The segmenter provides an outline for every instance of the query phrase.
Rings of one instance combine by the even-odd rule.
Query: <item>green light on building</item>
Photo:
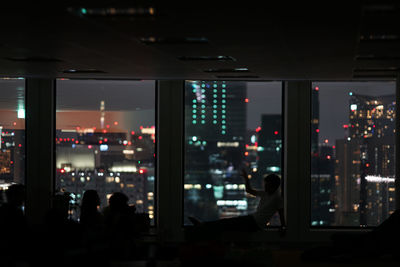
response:
[[[215,120],[213,120],[213,124],[217,124],[217,121]]]
[[[205,110],[201,110],[201,113],[205,113]]]
[[[206,115],[201,115],[201,119],[202,117],[204,120],[205,116]]]
[[[222,84],[222,88],[226,88],[226,84]]]
[[[194,103],[196,103],[196,100],[194,99],[191,101]]]
[[[213,118],[216,119],[217,119],[217,115],[213,115]]]
[[[222,124],[226,124],[226,121],[224,120],[222,120]]]
[[[87,14],[87,9],[85,8],[81,8],[81,12],[83,15]]]
[[[195,93],[196,93],[196,89],[193,89],[192,92]]]
[[[192,145],[194,143],[191,141],[189,141],[189,144]]]
[[[202,84],[201,87],[204,88],[205,86],[205,84]]]
[[[223,98],[222,103],[225,104],[226,102],[225,98],[224,100]]]
[[[215,110],[218,106],[217,105],[213,105],[213,107]]]
[[[196,113],[198,111],[194,109],[193,111],[192,109],[192,113]]]
[[[217,93],[217,90],[215,89],[212,91],[215,93]]]
[[[192,123],[195,124],[198,122],[195,120],[193,120]]]
[[[217,98],[217,95],[215,94],[212,96],[215,98]]]
[[[204,109],[205,107],[205,105],[201,105],[201,108]]]
[[[221,129],[226,129],[226,126],[224,125],[220,126],[223,128]]]
[[[226,89],[223,89],[222,92],[225,93],[226,93]]]
[[[226,107],[226,105],[222,105],[222,108],[225,109]]]
[[[217,100],[213,100],[213,103],[217,103]]]
[[[226,134],[226,131],[222,130],[224,131],[220,132],[224,135]]]
[[[217,110],[213,110],[213,113],[217,113]]]
[[[202,120],[201,123],[204,124],[205,124],[205,120]]]
[[[192,105],[193,108],[197,108],[197,105],[193,104],[195,105]]]
[[[217,84],[214,84],[213,87],[216,88],[217,88]]]
[[[226,117],[226,115],[222,115],[222,119],[225,119]]]
[[[194,114],[192,117],[194,118],[192,119],[196,119],[197,115]]]
[[[226,110],[222,110],[222,113],[226,113]]]
[[[222,94],[222,98],[225,98],[227,96],[224,94]]]

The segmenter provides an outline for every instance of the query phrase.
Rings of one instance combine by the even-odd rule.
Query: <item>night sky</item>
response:
[[[128,111],[140,114],[141,122],[148,125],[154,125],[155,107],[155,81],[87,80],[57,80],[57,110],[100,110],[100,100],[106,100],[106,111]],[[336,139],[341,139],[345,137],[343,125],[349,123],[349,92],[376,96],[389,95],[395,95],[395,82],[315,82],[312,87],[319,86],[320,112],[320,142],[328,138],[330,146],[334,144]],[[261,114],[281,114],[282,102],[282,87],[281,82],[247,82],[247,96],[249,100],[247,114],[247,129],[254,129],[261,125]],[[6,110],[11,109],[16,109],[21,98],[21,88],[24,80],[0,80],[0,109]]]

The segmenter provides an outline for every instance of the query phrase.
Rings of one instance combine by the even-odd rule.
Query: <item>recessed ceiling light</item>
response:
[[[226,56],[221,55],[217,56],[181,56],[177,58],[184,61],[236,61],[236,59],[235,58],[231,56]]]
[[[20,62],[31,62],[36,63],[34,62],[41,63],[46,63],[57,62],[61,62],[62,60],[54,58],[38,56],[26,57],[22,56],[24,57],[5,57],[4,59],[11,61]]]
[[[242,67],[242,68],[223,69],[212,69],[204,70],[204,72],[211,73],[240,73],[249,72],[249,69],[247,68]]]
[[[94,69],[67,69],[69,70],[64,70],[63,73],[73,74],[86,73],[84,74],[89,73],[107,73],[105,72],[100,70]]]
[[[181,38],[173,37],[165,37],[167,38],[161,37],[143,37],[139,39],[141,43],[148,44],[206,44],[209,42],[207,38],[203,37],[185,37]]]
[[[141,7],[116,7],[96,8],[88,7],[72,8],[74,7],[68,8],[69,12],[82,16],[114,16],[112,17],[121,16],[152,16],[156,15],[156,8],[149,6],[145,6]]]

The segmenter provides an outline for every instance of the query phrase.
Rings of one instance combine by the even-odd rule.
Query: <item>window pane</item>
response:
[[[241,168],[246,167],[251,177],[251,185],[257,189],[263,189],[262,175],[269,173],[281,174],[282,129],[281,98],[282,86],[280,82],[239,82],[187,81],[185,88],[185,162],[184,185],[184,212],[185,224],[189,224],[187,216],[193,216],[205,221],[250,214],[256,211],[258,199],[246,194],[244,182],[240,175]],[[271,225],[279,225],[279,216],[275,215],[271,221]]]
[[[311,226],[377,226],[395,210],[395,189],[394,185],[395,169],[395,82],[345,82],[341,83],[319,82],[313,83],[312,94],[311,151],[311,200]]]
[[[21,78],[12,79],[8,78],[6,79],[0,79],[0,164],[0,205],[4,199],[3,191],[7,189],[12,183],[16,183],[25,184],[25,80]]]
[[[77,219],[80,215],[76,205],[79,205],[85,191],[91,189],[97,190],[101,200],[101,207],[105,207],[108,203],[108,199],[113,192],[122,192],[128,196],[130,204],[135,204],[138,212],[148,212],[152,220],[154,216],[154,210],[155,116],[155,81],[115,81],[93,80],[57,80],[56,149],[56,191],[64,191],[73,193],[75,207],[71,212],[73,218]]]

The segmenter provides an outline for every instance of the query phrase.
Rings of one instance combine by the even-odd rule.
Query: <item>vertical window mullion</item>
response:
[[[161,236],[169,240],[181,238],[183,206],[182,208],[183,168],[183,127],[184,97],[183,98],[184,81],[159,81],[157,88],[158,103],[157,108],[157,183],[157,225]]]
[[[309,201],[310,197],[309,165],[310,137],[309,139],[310,131],[309,127],[310,119],[310,94],[311,82],[307,81],[290,81],[285,83],[285,113],[285,124],[284,131],[285,141],[284,145],[285,149],[285,157],[284,162],[286,178],[285,192],[288,233],[287,237],[289,241],[303,241],[307,236],[310,213]]]
[[[55,99],[54,80],[50,79],[26,79],[26,169],[27,177],[26,181],[27,195],[26,213],[30,224],[39,224],[44,222],[45,215],[51,204],[51,197],[53,193],[54,161],[54,135]]]

